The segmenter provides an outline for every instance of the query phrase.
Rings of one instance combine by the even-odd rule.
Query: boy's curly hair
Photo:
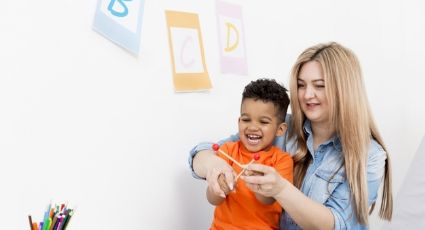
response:
[[[289,97],[287,93],[288,90],[282,85],[276,82],[274,79],[261,78],[254,81],[251,81],[244,89],[242,96],[242,102],[246,99],[262,100],[264,102],[271,102],[275,107],[277,111],[277,116],[281,122],[284,122],[290,101]]]

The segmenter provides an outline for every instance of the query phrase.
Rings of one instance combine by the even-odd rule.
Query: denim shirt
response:
[[[304,130],[307,136],[307,147],[312,157],[311,163],[307,170],[301,189],[306,196],[317,202],[322,204],[330,209],[334,217],[335,224],[333,229],[368,229],[368,226],[361,225],[357,221],[350,198],[350,192],[345,173],[343,162],[342,148],[339,138],[336,136],[318,146],[315,152],[313,146],[313,137],[310,122],[307,120],[304,124]],[[376,141],[372,140],[368,152],[367,169],[368,201],[370,206],[376,201],[378,192],[384,173],[385,168],[386,152]],[[294,138],[288,139],[287,132],[284,136],[278,137],[274,140],[274,145],[291,154],[295,153],[297,149],[297,144]],[[280,222],[280,228],[290,230],[301,229],[292,219],[287,212],[283,212]],[[201,178],[193,172],[192,161],[197,152],[211,148],[212,143],[208,142],[203,142],[193,148],[190,153],[189,160],[189,164],[192,170],[192,175],[196,178]],[[239,135],[237,134],[219,142],[220,145],[225,142],[230,141],[235,141],[239,139]],[[292,120],[290,116],[286,116],[286,122],[290,128]]]

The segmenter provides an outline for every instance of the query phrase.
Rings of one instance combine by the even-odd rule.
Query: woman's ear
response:
[[[276,132],[276,136],[280,136],[284,135],[287,130],[287,124],[283,122],[279,124],[278,127],[277,131]]]

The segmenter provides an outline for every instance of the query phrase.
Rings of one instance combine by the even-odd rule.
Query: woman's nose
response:
[[[311,86],[307,86],[305,92],[304,96],[307,100],[308,99],[315,97],[315,92],[313,87]]]

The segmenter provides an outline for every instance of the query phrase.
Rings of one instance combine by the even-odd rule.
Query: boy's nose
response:
[[[254,130],[254,131],[258,130],[258,126],[255,124],[251,124],[248,126],[248,130]]]

